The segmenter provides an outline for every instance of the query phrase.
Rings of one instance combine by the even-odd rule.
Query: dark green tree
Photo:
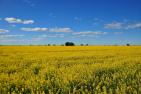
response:
[[[76,45],[72,42],[67,42],[66,41],[65,46],[74,46]]]
[[[130,46],[129,42],[127,45],[126,43],[126,46]]]

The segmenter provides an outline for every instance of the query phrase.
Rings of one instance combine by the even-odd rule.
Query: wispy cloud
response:
[[[34,37],[30,40],[35,41],[40,41],[45,40],[49,38],[63,38],[64,36],[64,34],[42,34],[44,35],[39,35],[35,37]]]
[[[4,33],[9,32],[9,30],[1,29],[0,28],[0,33]]]
[[[111,23],[105,24],[104,28],[109,29],[122,29],[123,27],[123,23],[118,22],[115,22]]]
[[[0,35],[0,38],[9,38],[12,37],[10,38],[15,37],[23,37],[25,35],[10,35],[12,34],[8,35],[7,34],[5,35]]]
[[[141,30],[141,22],[133,24],[131,24],[126,27],[126,29],[135,29],[140,28]]]
[[[103,20],[98,18],[94,18],[93,21],[92,25],[104,24],[103,23],[105,22]]]
[[[32,0],[23,0],[24,2],[28,4],[32,7],[36,6],[35,5]]]
[[[48,31],[48,28],[44,28],[36,27],[34,28],[21,28],[21,30],[26,31],[30,31],[39,32]]]
[[[125,30],[130,29],[141,29],[141,22],[134,23],[130,23],[122,22],[124,23],[120,22],[114,22],[106,24],[105,24],[104,28],[109,29],[127,29]]]
[[[103,35],[107,34],[107,32],[97,31],[85,31],[81,32],[78,32],[72,33],[73,37],[94,37],[92,36],[98,37],[99,35]]]
[[[78,32],[72,34],[74,35],[102,35],[107,34],[107,32],[97,31],[84,31],[82,32]]]
[[[70,28],[52,28],[48,30],[51,32],[60,32],[67,33],[72,32],[74,31]]]
[[[26,31],[32,31],[39,32],[46,31],[50,32],[63,33],[67,33],[72,32],[74,31],[70,28],[46,28],[37,27],[33,28],[21,28],[21,30]]]
[[[9,25],[12,27],[16,27],[16,25],[12,24]]]
[[[56,18],[56,17],[53,12],[50,12],[49,14],[49,18],[50,17]]]
[[[2,34],[4,35],[0,35],[0,43],[5,43],[3,44],[8,43],[9,43],[9,44],[14,42],[18,42],[23,43],[21,39],[22,37],[23,39],[24,35],[12,34]],[[19,40],[19,38],[20,38],[20,39]]]
[[[74,20],[77,22],[79,22],[83,19],[79,17],[78,17],[74,17]]]
[[[45,34],[44,35],[40,35],[37,37],[44,38],[50,38],[53,37],[51,38],[58,37],[64,37],[64,34],[47,34],[49,35]]]
[[[118,32],[114,32],[115,35],[119,35],[124,33],[120,31]]]
[[[34,20],[24,20],[17,18],[12,17],[8,17],[4,19],[6,20],[4,21],[8,21],[6,22],[10,23],[23,24],[33,24],[34,22]]]

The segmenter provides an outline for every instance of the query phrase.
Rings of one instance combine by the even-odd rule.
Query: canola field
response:
[[[141,94],[141,46],[76,46],[72,47],[58,46],[0,46],[0,94]]]

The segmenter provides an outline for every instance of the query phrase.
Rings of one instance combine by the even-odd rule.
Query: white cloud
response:
[[[23,37],[25,35],[0,35],[0,38],[4,38],[15,37]]]
[[[44,28],[36,27],[34,28],[21,28],[21,30],[26,31],[38,31],[36,32],[45,31],[51,32],[64,33],[68,33],[74,31],[70,28]]]
[[[74,35],[102,35],[107,34],[107,32],[97,31],[86,31],[82,32],[78,32],[72,34]]]
[[[119,35],[124,33],[123,32],[114,32],[115,35]]]
[[[55,13],[50,12],[49,15],[51,17],[55,18],[57,17],[53,14]]]
[[[48,28],[43,28],[37,27],[35,28],[21,28],[21,30],[26,31],[33,31],[37,32],[48,31]]]
[[[16,27],[17,26],[13,24],[9,25],[12,27]]]
[[[6,19],[5,17],[5,21],[7,21],[9,23],[13,23],[26,24],[33,24],[35,22],[32,20],[24,20],[16,18],[11,17],[7,17]]]
[[[79,32],[71,33],[75,36],[73,37],[95,37],[93,36],[98,37],[98,35],[103,35],[107,34],[107,32],[97,31],[82,31],[84,32]]]
[[[103,20],[98,18],[94,18],[93,21],[92,25],[96,25],[104,23],[104,21]]]
[[[20,19],[18,19],[10,17],[11,18],[8,17],[4,19],[6,20],[4,21],[7,21],[9,23],[22,23],[22,20]]]
[[[9,32],[9,30],[1,29],[0,28],[0,33],[4,33]]]
[[[52,28],[48,30],[51,32],[61,32],[66,33],[74,31],[70,28]]]
[[[55,37],[64,37],[64,34],[50,34],[48,35],[41,35],[38,37],[42,38]]]
[[[123,23],[118,22],[115,22],[111,23],[105,24],[105,27],[103,28],[112,29],[122,29],[123,27]]]
[[[11,38],[0,38],[0,43],[2,44],[6,44],[4,43],[14,45],[16,42],[16,46],[18,44],[28,44],[30,40],[25,39],[21,39]]]
[[[141,22],[139,23],[131,24],[126,27],[126,29],[132,29],[141,28]]]
[[[20,40],[16,38],[20,38],[23,37],[25,35],[12,35],[4,34],[6,35],[2,34],[4,35],[0,35],[0,43],[5,43],[3,44],[8,43],[8,44],[14,42],[18,42],[23,43],[21,40],[21,38]]]
[[[76,22],[80,22],[82,19],[79,17],[74,17],[74,19]]]
[[[24,19],[23,24],[33,24],[35,22],[32,20],[25,20]]]
[[[33,1],[31,0],[23,0],[24,2],[28,4],[32,7],[36,6],[35,5]]]
[[[46,40],[48,38],[60,38],[64,37],[64,34],[50,34],[46,35],[48,34],[42,34],[44,35],[39,35],[35,37],[32,38],[33,41],[37,41]]]
[[[125,23],[118,22],[115,22],[111,23],[105,24],[104,28],[111,29],[141,29],[141,22],[135,23],[129,23],[123,22]]]

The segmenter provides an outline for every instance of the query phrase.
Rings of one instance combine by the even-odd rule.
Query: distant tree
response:
[[[88,46],[88,44],[85,45]]]
[[[84,46],[84,44],[80,44],[80,46]]]
[[[51,46],[49,43],[48,46]]]
[[[65,46],[74,46],[76,45],[72,42],[67,42],[66,41]]]
[[[64,44],[61,44],[61,46],[64,46]]]
[[[127,45],[126,43],[126,46],[130,46],[129,42]]]
[[[114,46],[118,46],[116,43]]]
[[[53,46],[56,46],[54,43]]]

